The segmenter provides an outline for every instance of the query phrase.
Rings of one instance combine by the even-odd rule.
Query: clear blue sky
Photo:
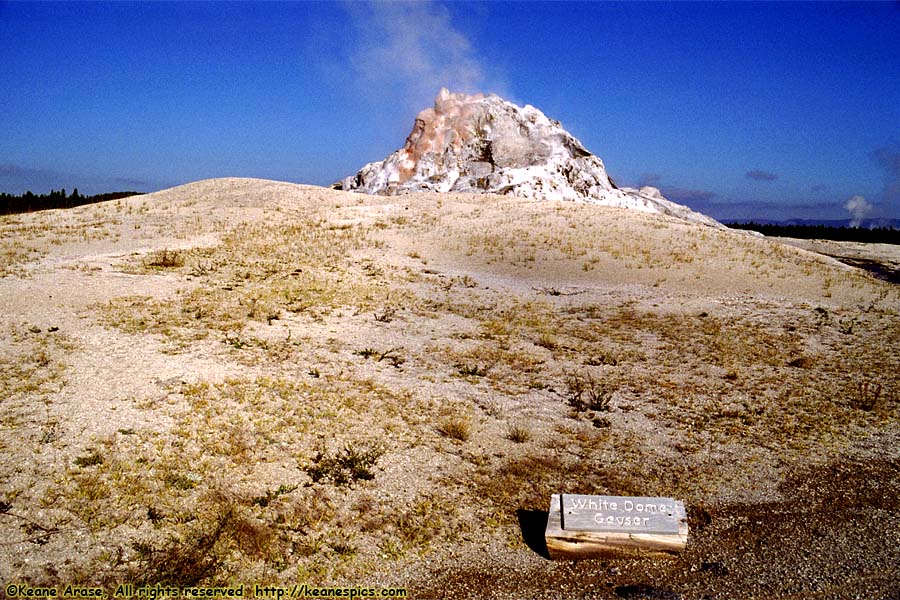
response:
[[[900,218],[900,3],[419,3],[10,3],[0,3],[0,191],[19,192],[78,187],[83,194],[125,189],[149,191],[208,177],[245,176],[327,185],[402,146],[417,111],[430,105],[439,89],[494,92],[519,104],[532,104],[559,121],[605,162],[612,177],[622,185],[654,184],[670,197],[719,218],[845,218],[849,198],[861,195],[871,207],[870,215]]]

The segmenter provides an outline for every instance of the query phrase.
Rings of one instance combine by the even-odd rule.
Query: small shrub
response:
[[[796,368],[807,369],[813,366],[814,362],[813,358],[802,356],[791,360],[788,362],[788,366],[794,367]]]
[[[339,556],[344,557],[353,557],[358,551],[356,547],[352,542],[351,538],[344,534],[342,534],[337,536],[335,540],[330,542],[329,544],[334,552]]]
[[[606,428],[610,427],[612,423],[609,418],[603,417],[593,417],[592,423],[595,428]]]
[[[237,335],[232,335],[226,334],[224,338],[224,342],[229,345],[236,349],[242,349],[250,345],[247,341],[243,340]]]
[[[569,373],[566,380],[567,390],[567,403],[579,413],[592,411],[603,412],[610,410],[610,404],[614,391],[602,383],[597,381],[589,374],[584,375],[576,373]]]
[[[610,366],[617,366],[620,361],[617,355],[607,350],[602,350],[585,360],[585,364],[589,366],[599,366],[603,365]]]
[[[853,333],[853,330],[857,322],[855,318],[849,318],[847,319],[840,319],[839,324],[839,328],[841,332],[846,335],[849,335]]]
[[[289,485],[283,484],[275,490],[269,490],[262,496],[255,497],[252,501],[253,504],[263,508],[267,507],[271,502],[279,497],[279,496],[287,494],[297,489],[299,485]]]
[[[349,485],[357,481],[374,479],[375,475],[373,471],[378,459],[384,454],[384,450],[377,447],[358,448],[349,443],[339,453],[331,453],[322,448],[318,450],[312,464],[306,467],[305,470],[315,483],[324,482],[330,482],[337,486]]]
[[[179,251],[165,249],[150,253],[144,260],[145,267],[152,268],[177,268],[183,266],[184,262],[184,258]]]
[[[486,375],[487,369],[476,364],[472,365],[466,364],[458,364],[456,366],[458,371],[460,375],[465,376],[471,376],[482,377]]]
[[[882,384],[870,381],[859,382],[856,387],[856,393],[851,399],[851,406],[858,409],[866,411],[871,411],[881,406],[883,402],[883,398],[882,394],[883,388]]]
[[[132,547],[136,555],[137,567],[128,579],[139,585],[153,584],[168,585],[193,586],[217,574],[224,566],[226,553],[219,543],[233,536],[235,519],[232,507],[227,507],[210,520],[199,520],[188,536],[182,541],[172,538],[160,546],[145,542],[133,542]]]
[[[477,283],[474,279],[467,275],[465,275],[459,280],[462,285],[467,288],[473,288],[477,287]]]
[[[168,487],[184,491],[190,490],[195,488],[199,482],[199,478],[191,476],[187,474],[175,473],[168,473],[163,479],[164,482]]]
[[[374,357],[377,362],[387,361],[392,367],[398,368],[405,363],[405,359],[397,353],[401,348],[392,348],[382,352],[380,352],[370,348],[366,348],[362,350],[353,353],[367,359]]]
[[[91,450],[90,454],[81,457],[77,457],[74,462],[76,466],[83,467],[94,466],[102,464],[104,461],[103,457],[95,450]]]
[[[512,425],[507,432],[507,438],[516,443],[525,443],[531,439],[531,432],[523,426],[519,425]]]
[[[378,322],[388,323],[392,321],[396,315],[398,309],[391,307],[385,307],[381,313],[376,312],[374,315],[375,321]]]
[[[377,362],[386,361],[393,367],[398,368],[405,362],[405,359],[397,353],[400,348],[393,348],[379,354],[377,358]]]
[[[147,519],[154,525],[160,522],[165,518],[163,514],[160,510],[152,506],[147,508]]]
[[[556,339],[552,334],[546,333],[542,333],[539,337],[535,344],[541,347],[545,348],[549,350],[553,350],[557,349],[559,345]]]
[[[468,419],[460,417],[448,417],[441,422],[438,427],[438,432],[443,436],[460,441],[467,441],[471,434],[471,425]]]

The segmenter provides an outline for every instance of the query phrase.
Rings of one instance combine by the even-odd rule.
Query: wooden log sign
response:
[[[556,494],[551,497],[550,508],[545,536],[550,557],[555,559],[576,558],[588,558],[613,554],[646,553],[674,553],[683,550],[687,542],[688,525],[683,502],[669,498],[651,497],[591,496],[585,495]]]

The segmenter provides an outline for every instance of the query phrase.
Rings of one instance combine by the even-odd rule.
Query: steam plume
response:
[[[859,227],[862,220],[872,209],[872,205],[861,195],[855,195],[846,202],[845,207],[851,214],[853,218],[850,226]]]

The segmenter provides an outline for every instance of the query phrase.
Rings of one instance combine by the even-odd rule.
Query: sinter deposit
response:
[[[628,208],[674,216],[687,220],[717,226],[716,221],[685,206],[669,201],[655,188],[646,186],[639,189],[618,187],[608,175],[601,159],[590,152],[558,122],[550,119],[533,106],[519,107],[495,95],[451,93],[444,87],[437,96],[434,106],[418,113],[414,126],[403,147],[382,161],[367,164],[357,173],[335,184],[334,188],[371,194],[391,195],[421,191],[507,194],[527,198],[575,201]]]

